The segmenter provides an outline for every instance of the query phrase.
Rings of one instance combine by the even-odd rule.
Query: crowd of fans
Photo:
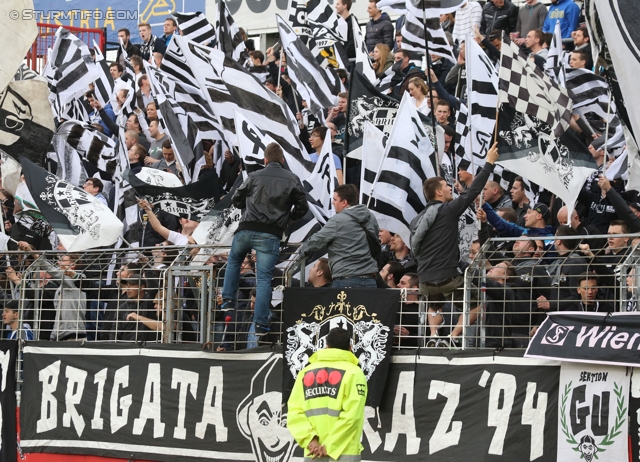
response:
[[[315,259],[308,278],[307,286],[401,288],[405,299],[394,333],[400,346],[459,346],[463,327],[461,296],[464,270],[470,263],[471,301],[468,324],[473,326],[484,311],[488,346],[524,346],[545,314],[551,310],[612,311],[628,300],[627,310],[635,310],[634,269],[623,275],[620,271],[634,245],[630,238],[612,236],[640,232],[640,202],[635,191],[625,191],[622,179],[611,183],[602,177],[603,170],[614,157],[603,148],[604,120],[593,114],[575,118],[571,128],[588,146],[601,169],[586,182],[572,214],[561,201],[545,191],[533,205],[525,193],[525,179],[516,177],[508,189],[489,179],[499,153],[491,151],[486,165],[475,175],[460,168],[454,185],[438,177],[425,181],[424,193],[429,205],[411,231],[418,236],[407,244],[399,235],[380,228],[369,210],[358,202],[359,167],[344,169],[343,144],[347,120],[348,92],[340,93],[338,106],[328,110],[324,122],[316,119],[291,84],[284,55],[272,47],[261,53],[245,35],[247,50],[240,62],[288,104],[301,126],[301,141],[316,162],[326,136],[331,138],[339,184],[334,195],[335,216],[300,248],[302,257],[328,253],[328,258]],[[23,251],[7,259],[4,281],[6,337],[47,340],[159,341],[170,330],[182,341],[202,342],[204,312],[200,307],[202,280],[177,277],[168,290],[164,273],[168,265],[188,265],[199,251],[184,251],[198,223],[172,215],[143,200],[139,201],[139,246],[154,250],[121,252],[114,261],[107,250],[98,256],[63,254],[55,265],[41,256],[50,246],[46,222],[23,198],[3,192],[4,230],[12,239],[9,249]],[[571,0],[555,0],[549,8],[535,0],[518,8],[508,0],[492,0],[483,5],[471,0],[455,13],[440,17],[457,57],[457,64],[438,56],[429,56],[431,72],[426,72],[418,55],[402,49],[401,18],[395,24],[370,0],[365,42],[378,77],[394,71],[389,93],[398,98],[408,91],[420,112],[432,115],[445,130],[445,154],[454,162],[455,115],[466,95],[465,40],[470,33],[492,61],[498,62],[503,30],[528,53],[535,65],[543,69],[556,20],[560,21],[570,67],[593,67],[588,31],[580,22],[580,8]],[[184,182],[169,136],[163,132],[142,60],[161,65],[165,49],[179,29],[171,17],[164,23],[164,36],[155,37],[147,23],[138,25],[143,44],[131,44],[128,29],[118,31],[135,76],[128,74],[121,49],[109,69],[116,85],[110,103],[102,106],[91,90],[85,98],[91,124],[107,136],[116,137],[124,127],[131,172],[136,173],[144,166],[175,174]],[[271,288],[284,282],[274,267],[288,258],[253,241],[241,247],[234,239],[237,252],[231,256],[219,251],[199,261],[210,268],[214,283],[204,295],[213,304],[214,347],[221,350],[254,346],[279,325]],[[274,203],[252,204],[257,178],[233,200],[246,209],[238,229],[268,235],[278,247],[277,231],[306,213],[303,191],[299,209],[287,210],[277,217],[261,214],[260,207],[273,209]],[[244,166],[235,148],[225,152],[221,166],[213,163],[214,142],[204,141],[206,169],[216,169],[219,193],[228,194]],[[459,256],[458,219],[470,206],[482,225],[468,255]],[[111,207],[115,197],[99,178],[89,178],[83,189]],[[267,199],[282,195],[282,174],[277,178],[261,178]],[[336,13],[349,20],[351,0],[336,0]],[[273,173],[282,156],[264,153]],[[130,91],[134,92],[132,113],[123,110]],[[337,70],[347,89],[350,69]],[[610,239],[576,239],[595,234],[611,234]],[[20,324],[17,309],[18,296],[25,302]],[[346,51],[353,59],[353,30]],[[515,241],[492,241],[491,237],[518,237]],[[302,187],[289,178],[290,192]],[[116,265],[112,282],[107,283],[107,273]],[[621,290],[626,275],[629,294]],[[457,188],[458,199],[453,198],[451,187]]]

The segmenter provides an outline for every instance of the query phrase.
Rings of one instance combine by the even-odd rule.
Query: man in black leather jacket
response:
[[[268,334],[268,320],[272,289],[271,285],[272,273],[279,255],[279,246],[282,235],[289,221],[301,219],[308,210],[305,191],[298,177],[283,167],[284,159],[282,149],[275,143],[271,143],[265,150],[265,168],[253,173],[249,177],[237,190],[232,199],[235,207],[245,209],[234,237],[229,255],[222,294],[223,301],[221,311],[230,311],[236,307],[240,268],[245,257],[252,249],[256,251],[256,272],[257,276],[256,299],[254,314],[255,332],[258,337]]]
[[[481,35],[487,35],[496,30],[501,30],[509,34],[516,31],[519,8],[508,0],[490,0],[484,5],[483,10],[480,31]]]

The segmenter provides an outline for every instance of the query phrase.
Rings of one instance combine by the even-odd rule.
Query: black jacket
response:
[[[270,161],[264,169],[251,173],[248,178],[236,191],[232,199],[234,205],[238,208],[245,209],[237,230],[245,229],[273,234],[281,237],[290,219],[295,221],[303,217],[308,212],[308,206],[305,190],[297,176],[284,168],[282,164]],[[295,210],[290,211],[293,205]]]
[[[512,3],[508,0],[505,0],[504,5],[498,9],[491,0],[484,4],[480,30],[481,35],[488,35],[494,30],[500,30],[504,31],[508,34],[516,31],[517,22],[519,9]]]
[[[394,27],[387,13],[382,13],[381,17],[377,20],[371,20],[367,23],[366,28],[365,42],[368,52],[372,53],[375,47],[378,43],[382,43],[388,46],[392,51],[394,48],[395,40]]]
[[[580,299],[577,289],[579,286],[578,277],[582,274],[588,271],[588,262],[581,256],[577,253],[573,252],[565,256],[559,256],[552,264],[547,267],[547,271],[551,279],[551,285],[549,303],[550,301],[550,311],[568,311],[574,303]]]

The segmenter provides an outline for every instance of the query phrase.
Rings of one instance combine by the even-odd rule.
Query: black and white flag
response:
[[[95,95],[103,107],[110,101],[114,92],[115,83],[109,69],[109,65],[103,55],[98,44],[94,41],[95,62],[97,69],[97,77],[94,83],[95,89]]]
[[[606,169],[605,176],[608,180],[612,181],[616,179],[621,179],[625,180],[628,179],[628,151],[624,150]]]
[[[400,235],[405,243],[410,243],[410,233],[409,224],[427,206],[422,187],[425,180],[436,175],[437,168],[432,160],[435,151],[424,125],[410,96],[405,93],[397,113],[393,128],[386,147],[384,156],[373,184],[369,207],[376,218],[380,227]]]
[[[475,175],[478,169],[482,165],[475,165],[475,159],[473,156],[472,140],[469,135],[470,129],[468,118],[468,111],[466,106],[461,103],[459,109],[456,114],[456,122],[454,142],[454,152],[456,167],[458,169],[469,172]]]
[[[0,148],[8,154],[17,159],[21,156],[27,157],[39,165],[43,165],[44,159],[55,129],[51,105],[47,99],[49,90],[46,83],[38,79],[12,81],[0,94]]]
[[[547,59],[545,62],[545,70],[550,77],[557,83],[565,87],[565,72],[567,65],[568,67],[567,55],[563,50],[561,27],[560,24],[560,20],[557,20],[555,25],[553,37],[549,49]]]
[[[152,185],[143,181],[136,176],[129,172],[127,179],[138,196],[141,196],[148,200],[151,204],[159,206],[161,210],[176,216],[196,221],[200,221],[213,207],[215,203],[215,196],[218,195],[217,182],[210,177],[214,172],[207,174],[201,174],[200,179],[198,181],[179,187],[168,187]]]
[[[568,129],[571,116],[572,103],[566,89],[551,81],[549,77],[532,62],[528,60],[521,50],[505,36],[501,50],[501,59],[499,73],[499,101],[510,105],[518,112],[527,114],[552,127],[555,136],[559,137]]]
[[[60,27],[56,33],[56,38],[47,67],[45,67],[44,77],[48,80],[51,93],[49,99],[52,105],[56,104],[61,107],[89,90],[89,85],[100,77],[97,67],[92,58],[87,45],[66,29]]]
[[[375,179],[379,169],[385,153],[388,137],[370,122],[366,120],[364,131],[364,138],[363,151],[367,153],[362,158],[360,184],[360,203],[368,205]]]
[[[310,172],[313,166],[298,137],[299,129],[296,119],[284,101],[268,89],[233,60],[226,58],[220,51],[201,46],[176,35],[167,50],[168,55],[173,48],[174,41],[179,54],[183,54],[188,65],[192,70],[210,106],[218,116],[225,130],[225,138],[228,144],[237,144],[235,121],[236,110],[240,113],[264,133],[272,137],[286,152],[290,154]]]
[[[308,194],[318,206],[322,215],[328,219],[335,215],[335,211],[332,202],[335,187],[338,186],[338,180],[336,172],[336,167],[331,146],[331,136],[326,136],[323,145],[322,150],[313,170],[305,182]]]
[[[114,244],[120,236],[123,229],[123,224],[110,210],[93,196],[80,187],[75,186],[59,178],[34,164],[22,156],[20,160],[27,185],[39,209],[55,232],[67,251],[80,251]]]
[[[467,79],[469,122],[468,120],[470,143],[474,158],[473,162],[477,166],[484,165],[495,127],[496,110],[498,98],[498,75],[495,67],[487,55],[474,40],[466,40],[465,56]],[[470,153],[467,152],[466,160],[471,161]]]
[[[566,78],[565,85],[573,102],[573,114],[584,115],[591,112],[596,114],[603,119],[612,121],[616,113],[616,109],[615,102],[610,99],[609,87],[606,80],[589,69],[579,68],[566,68],[565,73]]]
[[[595,161],[587,149],[571,130],[567,130],[559,139],[555,137],[550,126],[527,114],[518,113],[510,105],[503,105],[498,120],[498,149],[500,153],[499,164],[517,175],[533,179],[541,186],[555,194],[567,204],[573,205],[586,179],[598,169]]]
[[[286,336],[283,373],[283,394],[286,401],[298,374],[307,364],[310,356],[316,351],[326,347],[326,336],[332,328],[339,327],[349,331],[353,339],[353,351],[368,381],[369,391],[366,402],[372,406],[377,406],[382,398],[385,384],[391,350],[396,313],[400,303],[400,293],[396,291],[373,291],[365,289],[316,289],[312,298],[304,288],[287,287],[284,292],[283,317],[283,332]],[[338,311],[336,303],[342,303],[353,308]],[[385,307],[380,309],[373,307]]]
[[[425,14],[427,18],[439,18],[440,15],[454,12],[467,2],[467,0],[406,0],[406,7],[409,12],[416,16],[421,17]]]
[[[216,32],[213,26],[206,18],[205,13],[199,12],[192,12],[184,13],[173,12],[172,15],[176,21],[181,32],[181,35],[195,42],[205,45],[213,46],[217,43],[216,36]]]
[[[183,185],[179,178],[172,173],[153,168],[143,167],[135,176],[146,183],[154,186],[167,187],[171,187],[171,188],[184,186]]]
[[[206,139],[219,140],[223,139],[223,126],[211,109],[201,89],[179,80],[167,72],[163,62],[161,69],[154,68],[149,65],[144,65],[151,85],[151,90],[158,104],[163,117],[170,111],[176,115],[183,133],[189,140],[190,146],[194,146]]]
[[[360,27],[354,15],[351,16],[356,55],[356,59],[354,73],[361,73],[370,83],[375,85],[377,81],[376,75],[372,65]]]
[[[227,57],[235,61],[239,60],[241,55],[246,49],[246,45],[240,32],[240,28],[236,23],[229,9],[225,0],[219,0],[219,6],[216,10],[216,20],[215,29],[217,36],[217,49],[223,51]]]
[[[237,128],[238,151],[243,163],[243,167],[242,172],[244,177],[253,172],[264,168],[264,151],[269,144],[275,142],[270,136],[264,134],[260,131],[249,121],[239,113],[236,113],[235,123]],[[284,153],[285,157],[288,155]]]
[[[302,42],[307,45],[313,55],[322,68],[345,68],[347,60],[343,46],[347,39],[348,26],[345,20],[337,14],[327,0],[311,0],[307,2],[292,0],[289,6],[289,23]]]
[[[56,131],[52,143],[56,155],[57,169],[56,175],[77,186],[82,186],[85,179],[81,172],[86,172],[86,168],[83,163],[83,159],[94,165],[98,169],[110,175],[114,174],[118,160],[117,147],[118,141],[106,136],[87,123],[74,120],[69,120],[60,125]]]
[[[410,11],[405,15],[405,21],[401,30],[402,38],[402,48],[406,50],[415,51],[421,53],[425,53],[425,29],[422,17],[422,11],[418,17]],[[440,21],[438,16],[434,17],[427,17],[426,24],[427,39],[429,43],[429,50],[432,55],[440,56],[451,61],[456,62],[456,58],[444,32],[440,26]],[[407,0],[408,5],[411,0]]]
[[[292,28],[277,14],[276,19],[283,48],[286,52],[289,75],[297,91],[306,102],[314,115],[320,120],[324,120],[323,111],[336,105],[338,93],[342,90],[342,84],[336,73],[331,69],[323,69],[317,62],[311,52],[296,35]]]
[[[369,121],[386,135],[390,134],[399,105],[398,101],[379,92],[369,80],[358,72],[354,72],[351,79],[347,124],[345,132],[345,151],[347,158],[362,159],[362,151],[365,122]]]
[[[122,236],[127,242],[132,243],[138,242],[137,226],[138,220],[138,204],[135,196],[135,192],[125,177],[125,172],[129,169],[130,165],[127,151],[125,143],[125,131],[120,127],[116,152],[117,160],[115,164],[115,169],[113,177],[115,198],[113,206],[113,211],[119,219],[123,222]]]

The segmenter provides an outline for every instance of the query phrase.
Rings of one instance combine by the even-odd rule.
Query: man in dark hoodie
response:
[[[378,265],[372,254],[372,250],[369,243],[371,239],[377,241],[379,230],[377,220],[365,205],[357,203],[359,196],[357,187],[351,184],[344,184],[335,188],[333,203],[336,213],[333,217],[329,219],[323,228],[306,241],[300,251],[301,255],[308,255],[322,251],[328,251],[329,261],[333,282],[331,287],[369,287],[373,288],[377,287],[375,278],[378,271]]]
[[[411,222],[411,247],[418,264],[418,271],[420,282],[420,292],[429,298],[428,314],[430,326],[442,323],[442,309],[446,300],[454,296],[459,302],[461,293],[457,290],[463,285],[464,279],[459,266],[460,259],[458,222],[460,217],[479,195],[493,170],[495,162],[498,158],[497,142],[488,151],[486,163],[469,188],[460,194],[458,198],[453,199],[451,188],[441,176],[427,179],[423,185],[425,196],[428,202],[427,207]]]
[[[365,44],[369,53],[372,54],[376,44],[382,43],[388,46],[392,51],[394,47],[394,28],[388,15],[380,11],[377,7],[377,0],[370,0],[368,5],[367,12],[369,13],[370,19],[366,26]]]

